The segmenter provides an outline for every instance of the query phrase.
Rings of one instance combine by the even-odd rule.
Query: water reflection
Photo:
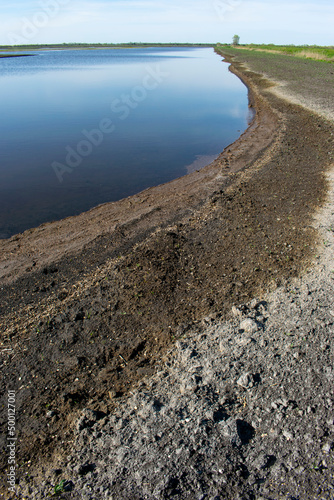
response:
[[[185,174],[193,164],[203,166],[203,158],[210,160],[237,138],[247,125],[248,106],[246,89],[236,77],[228,72],[228,66],[210,49],[155,49],[122,49],[47,51],[39,52],[33,57],[0,59],[0,91],[3,98],[0,106],[2,119],[0,123],[0,237],[6,237],[44,222],[80,213],[100,203],[117,200],[153,185],[165,182]],[[87,132],[99,130],[104,119],[114,126],[111,133],[104,133],[102,142],[96,132],[88,155],[82,156],[76,167],[69,167],[66,161],[68,151],[81,152],[82,141],[87,141]],[[68,168],[62,174],[61,184],[53,166],[55,162]]]

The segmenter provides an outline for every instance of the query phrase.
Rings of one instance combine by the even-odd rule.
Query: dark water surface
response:
[[[247,89],[235,76],[228,72],[228,66],[210,48],[139,48],[124,49],[37,51],[33,57],[11,58],[0,58],[0,238],[5,238],[42,223],[81,213],[101,203],[118,200],[152,186],[172,180],[209,163],[247,127],[248,111]]]

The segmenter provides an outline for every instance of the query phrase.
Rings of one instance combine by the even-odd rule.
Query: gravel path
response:
[[[97,413],[86,409],[77,421],[75,446],[64,470],[50,473],[38,492],[31,490],[29,498],[44,498],[59,477],[66,478],[64,498],[101,499],[234,499],[334,499],[333,467],[334,437],[334,371],[333,367],[334,279],[333,253],[334,249],[334,192],[332,188],[331,197],[315,223],[323,239],[314,266],[303,276],[250,303],[231,308],[231,320],[223,322],[206,318],[195,330],[186,333],[169,354],[154,377],[148,378],[115,414],[101,419]],[[334,173],[330,181],[334,187]]]
[[[272,93],[281,97],[288,101],[302,106],[330,120],[334,120],[334,68],[332,63],[326,63],[314,60],[310,60],[277,54],[273,54],[232,48],[223,51],[229,56],[234,56],[235,60],[243,63],[245,67],[249,67],[251,70],[261,74],[275,84],[269,89]]]

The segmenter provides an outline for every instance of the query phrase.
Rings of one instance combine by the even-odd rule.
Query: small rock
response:
[[[285,438],[289,441],[293,440],[293,434],[291,432],[284,430],[283,433],[282,433]]]
[[[259,455],[254,461],[253,465],[256,469],[260,470],[262,469],[263,470],[270,467],[275,463],[276,459],[273,455],[268,455],[262,452]]]
[[[285,398],[280,398],[278,399],[277,400],[277,404],[281,405],[285,408],[288,407],[289,403],[287,399]]]
[[[231,443],[232,445],[240,447],[242,443],[240,436],[239,435],[237,423],[236,419],[235,419],[231,417],[229,419],[223,422],[219,422],[222,433]]]
[[[250,307],[251,309],[255,309],[258,305],[258,301],[257,299],[253,299],[250,303]]]
[[[265,317],[267,317],[268,316],[267,311],[267,307],[266,303],[262,302],[260,302],[257,307],[258,313],[264,316]]]
[[[84,409],[82,413],[76,424],[76,428],[78,432],[79,432],[88,427],[92,427],[93,424],[98,420],[96,412],[90,409]]]
[[[227,351],[226,345],[226,341],[222,340],[220,340],[219,345],[219,351],[223,354],[225,354]]]
[[[249,373],[244,373],[244,374],[240,376],[241,377],[237,380],[237,384],[245,389],[253,387],[254,383],[253,375],[252,375]]]
[[[322,451],[325,453],[329,453],[331,449],[331,445],[330,443],[326,443],[322,448]]]
[[[235,337],[235,343],[240,346],[245,346],[251,343],[252,341],[252,339],[248,337],[243,336],[239,338],[237,337]]]
[[[248,333],[255,333],[258,329],[258,327],[255,321],[249,318],[247,318],[240,323],[239,328],[245,332]]]
[[[240,317],[242,316],[242,312],[235,306],[233,306],[231,310],[232,315],[235,317]]]
[[[300,466],[295,469],[294,470],[295,473],[297,474],[301,474],[305,471],[305,467],[301,466]]]

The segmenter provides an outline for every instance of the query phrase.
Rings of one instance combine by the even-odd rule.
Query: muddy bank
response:
[[[0,384],[5,406],[7,388],[17,391],[18,464],[18,481],[34,484],[34,478],[45,464],[56,456],[63,457],[71,450],[75,422],[82,408],[90,408],[102,416],[110,414],[143,377],[152,374],[156,364],[175,341],[205,317],[223,317],[232,305],[247,302],[252,296],[300,273],[310,261],[316,247],[317,235],[311,224],[314,211],[324,200],[326,191],[325,171],[330,163],[328,153],[333,124],[268,92],[272,85],[268,80],[236,63],[232,68],[250,88],[250,103],[256,110],[256,116],[249,129],[211,165],[190,175],[116,203],[103,205],[77,217],[42,226],[1,242],[1,348],[3,380]],[[2,436],[6,435],[6,415],[2,415]],[[6,455],[2,454],[2,467],[6,467]]]

